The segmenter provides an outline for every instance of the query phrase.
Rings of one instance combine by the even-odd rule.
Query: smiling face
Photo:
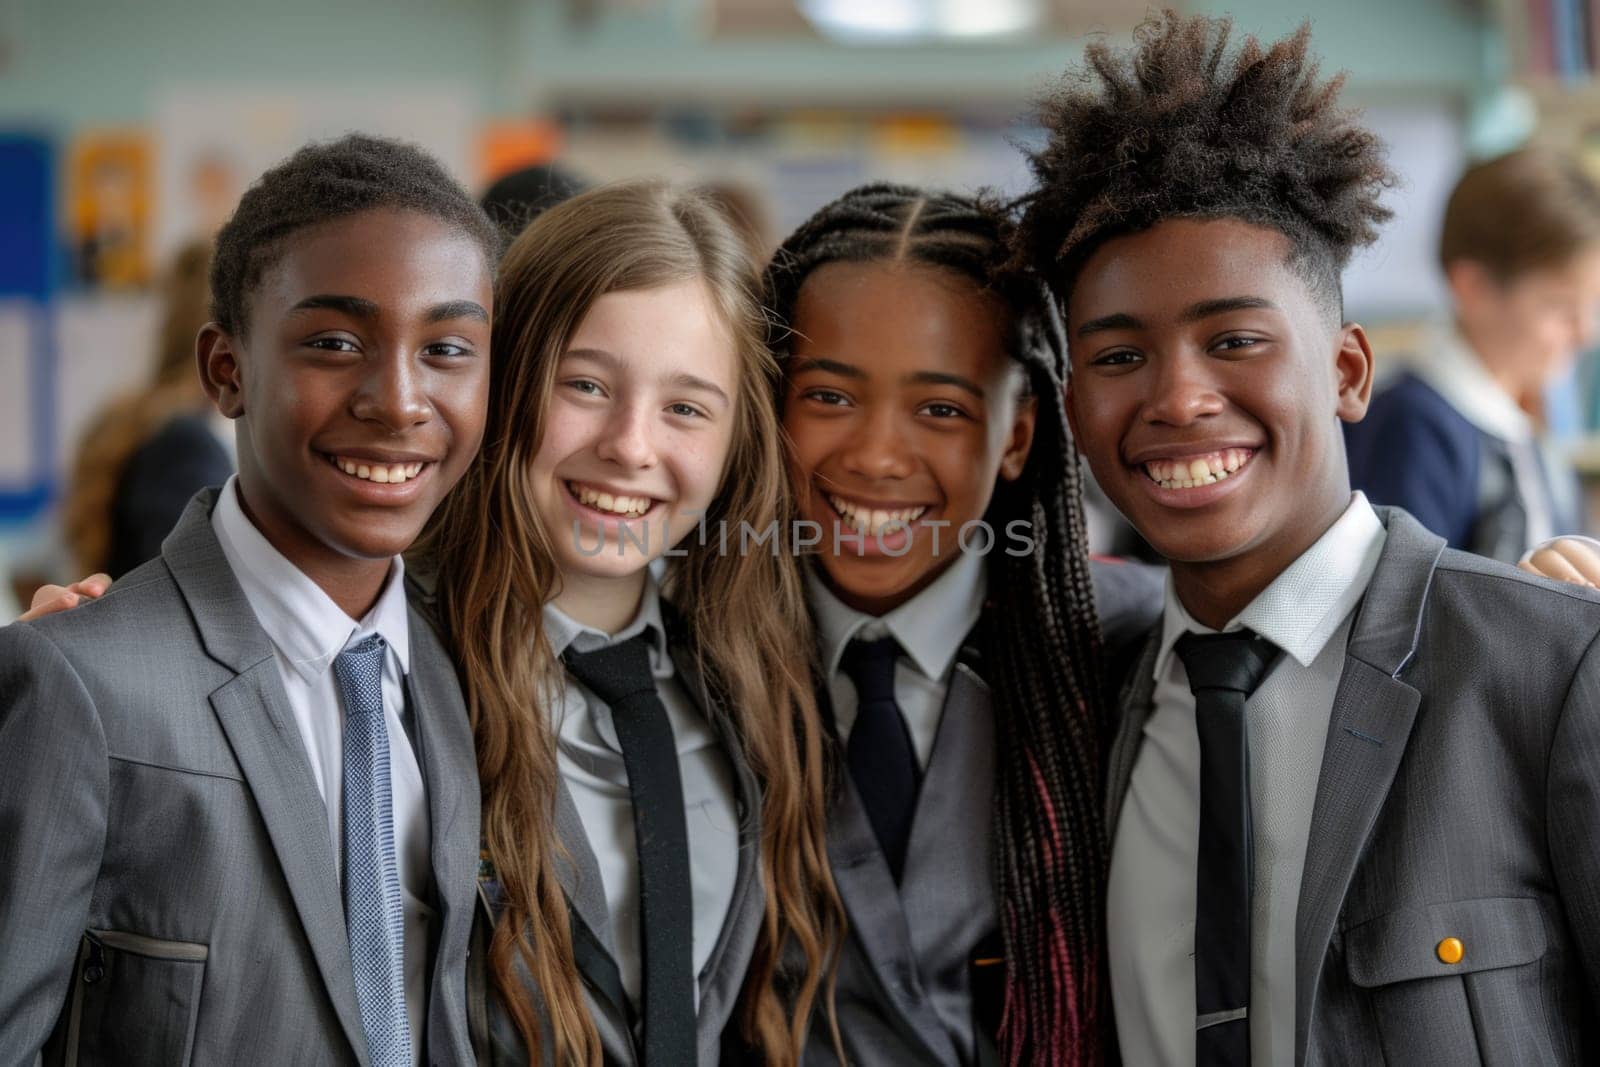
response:
[[[685,281],[650,289],[612,292],[597,299],[579,324],[560,359],[543,421],[543,435],[530,471],[534,503],[552,542],[566,597],[594,580],[643,582],[645,565],[692,532],[717,495],[733,438],[738,356],[733,342],[703,282]]]
[[[238,338],[209,323],[198,339],[202,378],[219,411],[238,422],[239,487],[245,510],[270,543],[347,607],[343,590],[382,581],[391,558],[409,547],[448,489],[464,473],[481,440],[487,402],[492,279],[480,245],[470,234],[427,214],[386,209],[366,211],[293,233],[250,294],[247,331]]]
[[[786,371],[783,425],[790,440],[790,476],[800,516],[822,527],[820,563],[829,586],[846,603],[870,614],[880,615],[914,596],[956,558],[961,525],[984,518],[998,478],[1016,479],[1023,469],[1033,433],[1034,403],[1023,396],[1024,372],[1004,349],[1004,308],[960,275],[921,264],[833,262],[814,271],[799,291],[794,313],[795,338]]]
[[[1290,242],[1276,231],[1235,220],[1175,220],[1106,243],[1087,260],[1073,286],[1068,312],[1071,365],[1068,405],[1076,439],[1103,490],[1146,539],[1171,562],[1183,604],[1210,626],[1224,623],[1321,535],[1347,505],[1350,494],[1339,420],[1356,421],[1364,414],[1370,390],[1371,354],[1360,327],[1334,324],[1289,261]]]

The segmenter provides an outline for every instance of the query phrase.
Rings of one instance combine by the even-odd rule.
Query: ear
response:
[[[1469,310],[1479,308],[1488,296],[1499,288],[1489,270],[1478,261],[1467,259],[1455,259],[1444,267],[1445,280],[1456,305]]]
[[[1037,398],[1030,394],[1019,398],[1005,449],[1002,455],[999,471],[1001,478],[1007,481],[1014,481],[1021,476],[1032,444],[1037,416]]]
[[[208,397],[220,413],[230,419],[237,419],[245,412],[243,383],[238,341],[217,322],[208,322],[201,329],[196,340],[196,357],[202,385]]]
[[[1339,419],[1349,423],[1359,422],[1365,415],[1370,401],[1373,379],[1373,356],[1370,344],[1362,327],[1354,323],[1343,326],[1339,336],[1340,346],[1335,356],[1335,379],[1338,401],[1336,412]]]

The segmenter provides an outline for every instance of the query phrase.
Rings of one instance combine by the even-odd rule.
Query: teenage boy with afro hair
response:
[[[1142,28],[1129,52],[1091,45],[1085,73],[1055,91],[1043,111],[1050,142],[1033,160],[1038,181],[1019,236],[1018,255],[1046,277],[1064,311],[1071,350],[1068,407],[1079,447],[1111,500],[1172,564],[1164,616],[1123,692],[1122,722],[1108,762],[1110,977],[1123,1058],[1137,1064],[1594,1062],[1600,1046],[1600,672],[1600,598],[1452,550],[1401,510],[1375,509],[1350,489],[1339,425],[1365,414],[1373,360],[1362,328],[1342,320],[1340,269],[1388,215],[1377,198],[1392,181],[1377,138],[1336,106],[1340,80],[1320,80],[1305,29],[1276,44],[1231,43],[1229,22],[1169,15]]]

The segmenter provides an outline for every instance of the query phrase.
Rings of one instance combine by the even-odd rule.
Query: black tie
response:
[[[696,1062],[696,1023],[694,997],[692,889],[683,794],[674,736],[650,668],[647,635],[642,635],[584,654],[569,649],[563,658],[570,673],[610,707],[629,785],[638,852],[644,1013],[644,1063],[649,1067],[675,1067]]]
[[[920,776],[912,741],[894,691],[895,663],[902,649],[892,636],[873,641],[852,640],[841,657],[841,665],[855,685],[858,698],[857,715],[847,743],[847,763],[870,822],[895,881],[901,880],[917,796]]]
[[[1275,645],[1247,630],[1220,634],[1184,634],[1174,646],[1184,664],[1195,700],[1200,752],[1200,816],[1194,961],[1196,990],[1196,1067],[1246,1067],[1250,1061],[1249,1029],[1253,855],[1248,738],[1244,705],[1279,653]]]

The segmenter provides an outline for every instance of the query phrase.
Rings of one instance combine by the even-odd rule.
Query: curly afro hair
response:
[[[212,318],[231,334],[243,334],[248,321],[248,295],[282,250],[283,242],[295,231],[372,209],[389,208],[420,212],[456,226],[480,244],[492,276],[502,249],[502,236],[481,208],[430,154],[412,144],[353,133],[335,141],[307,145],[263,175],[245,192],[232,216],[217,234],[211,272]]]
[[[1144,231],[1165,220],[1233,218],[1278,230],[1292,242],[1291,262],[1332,317],[1343,315],[1339,275],[1355,248],[1372,242],[1391,213],[1378,198],[1396,179],[1385,163],[1382,142],[1336,102],[1344,77],[1320,80],[1317,60],[1308,53],[1309,25],[1267,48],[1251,35],[1231,49],[1232,20],[1179,16],[1170,10],[1138,28],[1133,49],[1119,53],[1100,41],[1086,48],[1086,70],[1068,76],[1040,105],[1049,142],[1029,159],[1039,186],[1029,197],[1014,245],[1018,260],[1040,271],[1064,307],[1077,273],[1094,251],[1110,238]]]

